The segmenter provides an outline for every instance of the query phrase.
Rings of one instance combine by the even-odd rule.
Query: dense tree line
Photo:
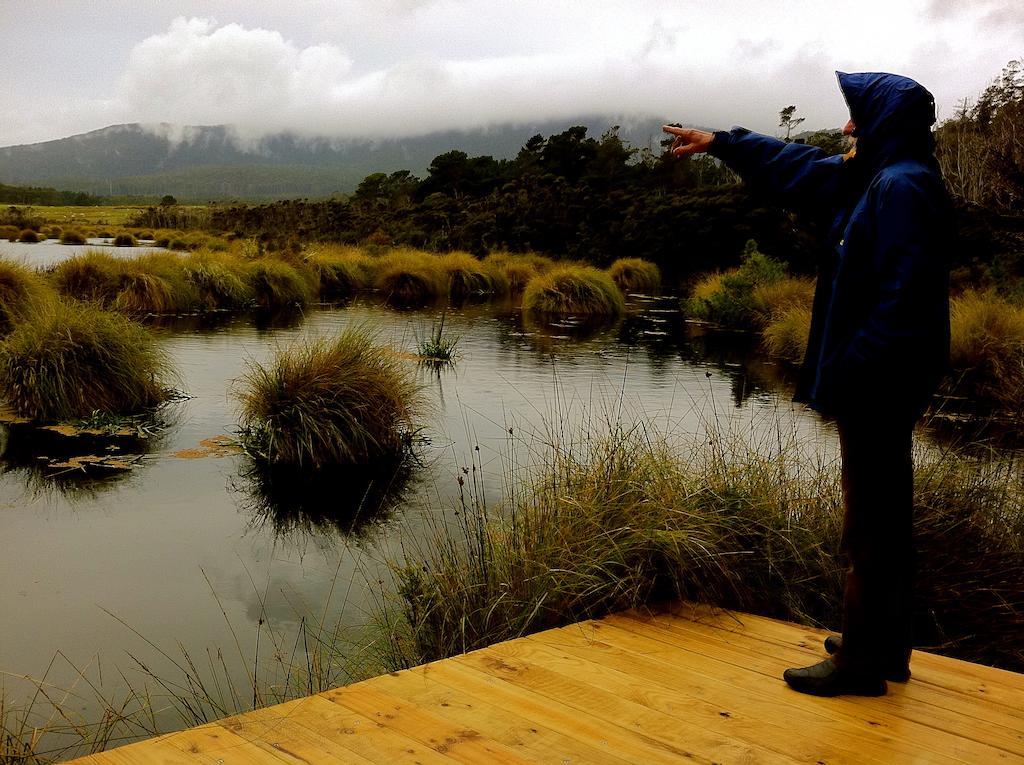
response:
[[[23,187],[0,184],[0,204],[23,205],[45,205],[90,206],[111,204],[111,200],[81,192],[64,191],[45,187]]]
[[[679,160],[632,148],[612,130],[597,138],[587,136],[585,127],[573,127],[557,135],[531,137],[513,160],[500,160],[453,150],[434,158],[423,180],[405,171],[367,176],[349,200],[308,201],[298,200],[255,206],[218,207],[211,212],[211,227],[269,239],[328,240],[410,245],[435,250],[461,249],[479,253],[493,250],[536,251],[588,260],[604,266],[619,257],[642,257],[656,262],[670,275],[681,276],[737,262],[746,240],[756,238],[763,250],[804,269],[812,265],[815,236],[786,212],[751,198],[727,170],[708,156]]]

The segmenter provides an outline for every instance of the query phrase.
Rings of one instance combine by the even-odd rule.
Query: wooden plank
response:
[[[399,731],[457,762],[487,765],[521,765],[528,762],[512,749],[497,742],[485,740],[476,729],[451,725],[443,719],[425,712],[397,697],[374,689],[368,682],[337,689],[322,694],[324,698],[347,709],[358,713],[388,728]]]
[[[323,765],[366,764],[372,765],[373,761],[341,747],[334,742],[301,724],[311,699],[305,698],[228,718],[217,722],[220,726],[252,743],[265,751],[275,754],[288,763],[323,763]]]
[[[890,683],[890,693],[879,702],[903,710],[908,707],[901,699],[913,699],[922,710],[941,717],[947,721],[959,721],[961,726],[968,725],[975,730],[980,726],[995,736],[1007,736],[1024,744],[1024,719],[1017,714],[1018,710],[1008,711],[1003,704],[986,698],[952,691],[922,682],[912,682],[906,684]],[[702,645],[710,641],[726,645],[743,654],[748,665],[755,666],[770,676],[780,676],[783,666],[798,666],[809,663],[805,650],[761,641],[757,636],[738,631],[730,631],[683,619],[668,617],[653,619],[632,615],[624,618],[636,620],[645,625],[681,635]],[[618,615],[608,621],[628,629],[629,622],[620,622]]]
[[[453,658],[453,662],[470,666],[517,685],[543,694],[576,709],[578,714],[588,714],[606,722],[635,730],[651,740],[676,749],[685,758],[707,762],[792,763],[792,758],[733,739],[717,731],[710,731],[689,722],[684,715],[676,716],[665,714],[628,700],[579,679],[574,679],[528,663],[517,658],[518,641],[510,641],[480,651]]]
[[[635,762],[642,762],[646,765],[677,765],[689,753],[650,739],[634,730],[614,724],[610,725],[588,714],[581,714],[575,709],[541,694],[523,688],[469,666],[448,660],[428,665],[430,676],[435,680],[455,690],[464,690],[478,697],[486,697],[497,706],[517,713],[530,719],[544,720],[545,724],[563,734],[586,742],[596,748],[612,752],[623,752]]]
[[[916,679],[960,693],[964,693],[1004,704],[1024,715],[1024,676],[1007,670],[972,663],[923,651],[914,651],[912,661]],[[745,633],[774,644],[782,644],[820,655],[824,638],[831,633],[766,617],[742,613],[731,613],[705,606],[686,604],[666,612],[653,612],[653,617],[668,616],[696,622],[728,631]]]
[[[607,643],[591,642],[577,632],[568,629],[547,631],[530,637],[530,641],[583,660],[582,673],[599,673],[603,679],[607,670],[617,670],[622,677],[636,683],[658,684],[690,699],[687,716],[709,728],[718,728],[738,738],[759,741],[765,746],[809,762],[825,761],[829,763],[868,762],[891,763],[901,752],[908,758],[917,751],[915,747],[903,745],[883,730],[832,717],[819,710],[809,710],[780,703],[778,691],[759,692],[737,687],[691,670],[627,651]]]
[[[778,663],[706,638],[702,640],[697,636],[683,636],[657,626],[632,619],[623,619],[625,625],[621,627],[615,622],[603,620],[595,624],[602,639],[615,645],[634,646],[634,650],[672,662],[683,662],[700,667],[709,672],[722,672],[729,665],[742,672],[732,674],[732,680],[755,688],[763,685],[763,681],[751,682],[749,672],[772,678],[790,704],[805,706],[812,704],[869,725],[889,724],[895,735],[937,755],[947,754],[966,762],[1006,761],[1012,756],[1008,751],[996,748],[976,739],[973,730],[975,721],[949,714],[940,720],[943,710],[901,700],[897,693],[877,698],[850,697],[816,698],[789,691],[782,681]]]
[[[175,733],[165,739],[166,743],[189,755],[200,756],[201,762],[219,765],[229,765],[245,763],[254,763],[258,765],[279,765],[283,762],[296,762],[283,753],[265,751],[250,741],[224,728],[215,722]],[[147,762],[144,758],[138,762]]]
[[[630,761],[590,745],[583,740],[564,735],[546,725],[546,720],[530,719],[498,706],[483,697],[471,694],[465,688],[453,689],[435,680],[429,668],[416,668],[398,673],[375,678],[368,682],[374,687],[400,697],[417,706],[461,726],[474,728],[483,735],[522,753],[523,757],[532,762],[560,765],[567,762],[583,762],[595,765],[627,765]]]
[[[358,756],[375,763],[398,763],[412,765],[452,765],[453,760],[403,734],[331,702],[322,694],[304,699],[303,711],[294,718],[300,724],[333,744],[338,750],[353,753],[353,759]]]

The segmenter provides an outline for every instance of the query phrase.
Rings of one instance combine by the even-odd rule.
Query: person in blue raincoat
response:
[[[828,637],[824,647],[831,656],[810,667],[786,670],[783,677],[795,690],[820,695],[886,693],[886,680],[905,682],[910,676],[913,556],[913,495],[912,432],[947,369],[949,352],[949,288],[950,204],[934,154],[934,97],[916,81],[890,73],[836,73],[851,116],[843,132],[855,138],[855,149],[843,156],[830,156],[814,146],[786,142],[740,128],[713,133],[665,125],[664,130],[675,137],[670,152],[678,156],[707,151],[741,176],[752,191],[827,224],[827,255],[819,265],[808,345],[794,398],[836,420],[842,456],[842,481],[845,515],[841,547],[847,559],[842,637]]]

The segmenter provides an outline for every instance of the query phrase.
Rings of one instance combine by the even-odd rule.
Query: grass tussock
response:
[[[617,260],[609,267],[608,272],[612,279],[623,293],[656,294],[661,290],[661,271],[655,263],[638,258],[623,258]]]
[[[993,293],[969,291],[951,301],[951,364],[954,369],[953,382],[956,394],[978,400],[988,401],[1012,412],[1024,411],[1024,308],[1009,302]]]
[[[623,295],[610,276],[605,272],[592,267],[576,264],[569,264],[556,267],[530,281],[523,295],[523,310],[531,313],[564,314],[618,315],[625,311],[625,303]]]
[[[99,251],[89,251],[60,263],[52,269],[51,278],[59,293],[68,297],[92,302],[134,316],[188,312],[200,306],[200,292],[189,279],[183,259],[170,253],[152,253],[133,258],[123,258]]]
[[[64,245],[82,245],[86,244],[86,238],[84,234],[76,229],[65,229],[60,236],[60,243]]]
[[[251,276],[251,272],[248,263],[224,253],[211,251],[197,251],[183,259],[182,266],[184,277],[195,291],[199,305],[206,310],[243,308],[253,303],[256,295]]]
[[[25,229],[20,232],[18,239],[21,243],[38,243],[40,240],[39,233],[31,229]]]
[[[19,322],[28,318],[44,308],[55,299],[52,289],[37,272],[23,265],[4,259],[0,259],[0,334],[6,334]]]
[[[791,362],[798,363],[802,362],[805,356],[809,337],[812,314],[811,306],[794,305],[773,314],[771,319],[762,329],[762,340],[765,350],[770,354]]]
[[[319,468],[326,465],[364,464],[399,454],[407,445],[420,402],[419,389],[395,353],[374,343],[371,333],[356,327],[331,340],[324,339],[302,342],[279,352],[268,365],[252,364],[241,382],[237,395],[242,405],[242,425],[247,451],[259,460],[273,464]]]
[[[325,300],[344,300],[372,285],[375,268],[375,260],[367,255],[360,248],[338,245],[331,246],[319,246],[307,255],[307,264],[318,273],[321,298]]]
[[[250,277],[257,304],[260,308],[267,310],[296,306],[305,306],[315,301],[317,294],[312,284],[313,279],[309,275],[305,275],[295,266],[281,259],[269,256],[253,260],[250,267]]]
[[[447,273],[442,266],[440,258],[428,253],[412,250],[397,250],[379,257],[374,282],[375,287],[381,292],[388,303],[396,307],[417,307],[434,303],[448,294],[449,285]]]
[[[166,399],[167,392],[160,379],[167,374],[166,361],[149,332],[142,327],[120,316],[83,303],[54,301],[19,324],[0,345],[0,389],[18,415],[41,421],[80,419],[95,413],[130,413],[159,404]]]
[[[531,279],[550,270],[554,265],[554,261],[547,257],[533,253],[511,253],[499,251],[487,255],[484,259],[484,263],[500,269],[504,274],[509,286],[509,292],[516,295],[521,294]]]
[[[763,326],[770,324],[775,318],[785,314],[793,309],[812,309],[816,281],[812,278],[796,277],[784,277],[760,283],[755,286],[752,293],[752,304],[759,323]]]
[[[504,271],[465,252],[456,251],[438,257],[440,266],[448,283],[448,297],[454,301],[460,301],[472,297],[490,297],[508,294],[510,287],[509,279]]]
[[[0,226],[0,239],[6,239],[12,242],[17,241],[20,236],[20,230],[15,226],[5,225],[7,226]]]
[[[120,233],[113,238],[113,245],[117,247],[135,247],[137,244],[135,237],[129,233]]]

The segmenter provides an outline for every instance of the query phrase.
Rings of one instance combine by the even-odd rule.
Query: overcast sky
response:
[[[282,130],[337,136],[386,137],[593,113],[666,117],[690,124],[725,127],[735,123],[774,134],[780,107],[795,103],[808,128],[839,126],[847,119],[833,71],[894,70],[918,79],[936,95],[941,117],[948,117],[962,98],[976,96],[1010,59],[1024,56],[1024,0],[860,0],[848,4],[813,0],[586,0],[514,0],[506,3],[463,0],[289,0],[285,2],[191,2],[184,0],[0,0],[0,146],[42,141],[120,123],[235,124],[246,137]]]

